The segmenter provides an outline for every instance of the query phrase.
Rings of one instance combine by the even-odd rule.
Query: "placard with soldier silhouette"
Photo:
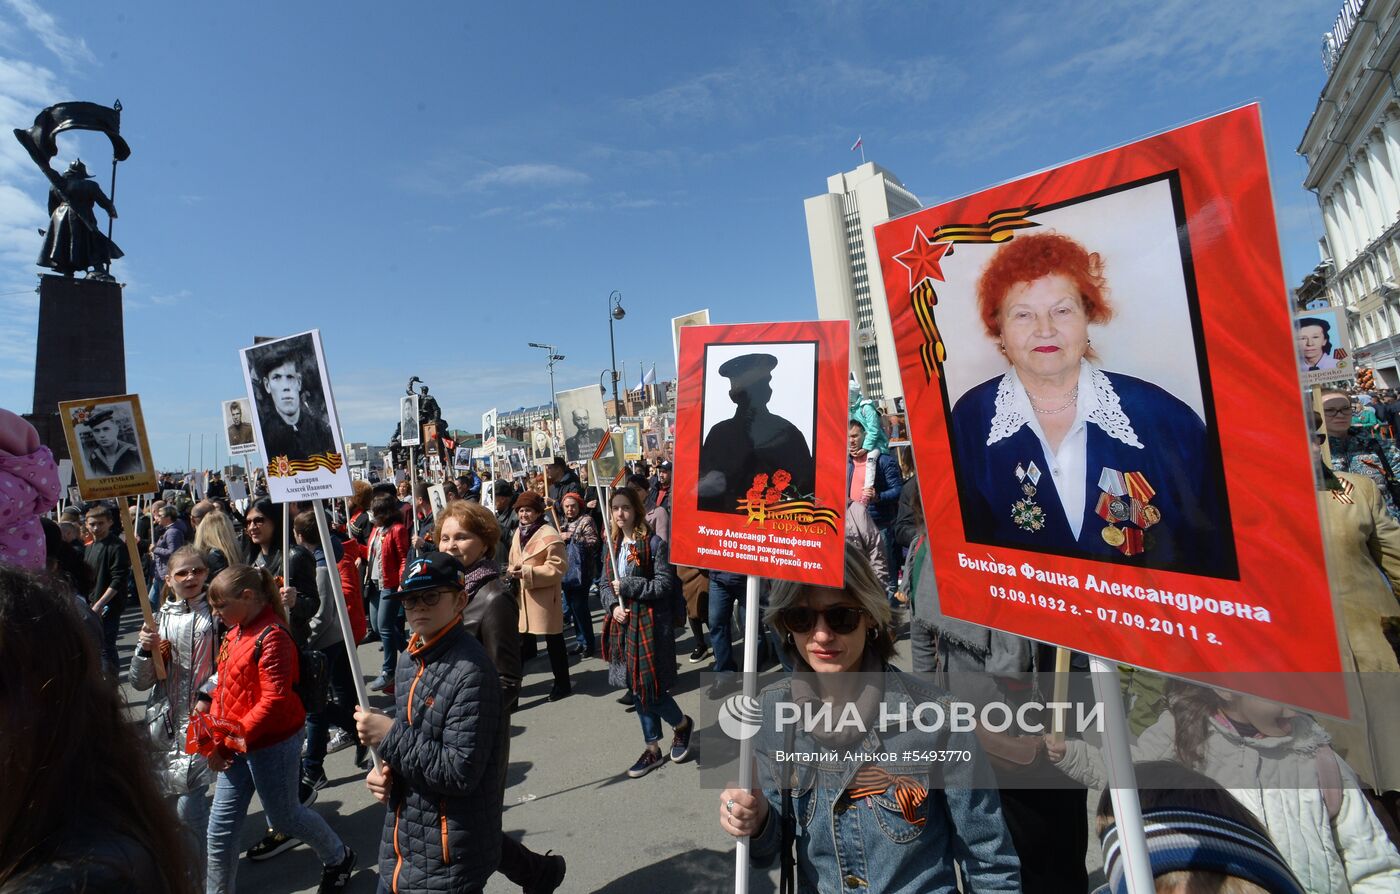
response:
[[[849,362],[849,324],[841,321],[683,327],[681,331],[673,497],[673,556],[681,564],[838,587],[843,582],[846,390]]]

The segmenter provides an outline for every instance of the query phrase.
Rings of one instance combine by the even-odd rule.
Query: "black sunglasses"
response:
[[[425,591],[418,595],[402,596],[398,598],[405,610],[415,608],[419,603],[430,608],[437,605],[446,592],[442,588]]]
[[[839,605],[820,610],[804,607],[795,607],[783,609],[779,614],[784,626],[793,633],[805,634],[813,630],[819,616],[825,619],[825,623],[831,631],[839,635],[849,634],[859,626],[861,618],[868,613],[863,609],[852,606]]]

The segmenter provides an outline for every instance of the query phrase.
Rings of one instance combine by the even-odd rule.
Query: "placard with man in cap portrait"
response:
[[[82,499],[89,500],[131,495],[153,491],[156,485],[137,394],[59,402],[59,413],[70,452],[78,461],[73,465]]]
[[[795,322],[686,327],[681,331],[674,447],[674,477],[667,477],[666,499],[670,504],[673,560],[676,564],[840,587],[844,571],[845,386],[849,367],[849,323],[844,321]],[[643,444],[653,462],[659,460],[662,431],[643,432]],[[664,417],[657,417],[657,429],[665,429]]]
[[[741,504],[757,476],[786,472],[790,488],[798,495],[811,496],[815,486],[815,465],[809,439],[814,423],[815,346],[801,343],[792,345],[716,346],[707,355],[705,418],[706,431],[700,452],[698,493],[699,509],[730,513],[743,512]],[[780,375],[790,384],[805,384],[806,406],[789,404],[784,411],[793,412],[797,424],[770,409],[775,394],[773,378],[780,365],[779,354],[785,359]],[[712,369],[728,384],[720,396],[709,392]],[[727,410],[729,418],[715,418]]]

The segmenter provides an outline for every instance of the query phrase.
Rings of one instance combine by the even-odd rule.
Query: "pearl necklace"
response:
[[[1040,414],[1049,415],[1061,413],[1077,403],[1078,385],[1076,385],[1065,404],[1055,409],[1046,409],[1036,406],[1036,400],[1027,390],[1027,395],[1035,412]]]

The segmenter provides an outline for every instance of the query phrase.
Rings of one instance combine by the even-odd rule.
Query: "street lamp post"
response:
[[[615,347],[614,322],[624,318],[625,312],[621,305],[621,294],[619,290],[613,290],[608,297],[609,309],[609,332],[610,338],[612,394],[614,401],[614,421],[620,424],[621,408],[618,392],[618,377]]]
[[[565,356],[557,353],[557,346],[531,342],[527,346],[547,350],[547,363],[550,377],[551,389],[551,416],[557,420],[557,402],[554,379],[554,363],[564,360]]]

